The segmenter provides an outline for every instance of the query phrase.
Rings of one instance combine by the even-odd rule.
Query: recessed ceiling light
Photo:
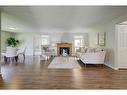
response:
[[[9,29],[14,30],[16,29],[13,27],[9,27]]]

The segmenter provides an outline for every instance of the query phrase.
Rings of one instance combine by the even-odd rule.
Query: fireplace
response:
[[[57,55],[60,56],[60,55],[65,56],[69,55],[70,57],[72,54],[71,55],[72,51],[72,44],[68,43],[58,43],[57,46]]]
[[[69,55],[70,51],[68,47],[60,47],[59,54],[65,56]]]

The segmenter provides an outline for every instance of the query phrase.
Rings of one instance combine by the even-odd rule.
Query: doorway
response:
[[[116,26],[116,32],[117,46],[117,65],[118,69],[127,69],[127,23],[123,22],[125,23],[121,23],[117,25]]]

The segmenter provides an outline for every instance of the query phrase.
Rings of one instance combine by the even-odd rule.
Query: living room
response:
[[[1,16],[2,23],[1,29],[2,27],[1,36],[1,51],[3,55],[1,59],[2,63],[2,68],[1,72],[3,76],[4,81],[9,83],[6,88],[13,89],[51,89],[49,88],[55,89],[59,88],[64,89],[81,89],[112,88],[126,88],[125,83],[118,87],[115,85],[110,84],[111,80],[112,79],[106,80],[106,77],[103,78],[107,81],[108,85],[103,84],[104,80],[100,80],[101,82],[93,84],[83,84],[85,80],[83,81],[85,75],[82,75],[83,73],[88,74],[90,69],[93,75],[97,73],[101,75],[95,80],[91,80],[94,82],[106,75],[110,77],[110,72],[117,70],[120,68],[126,69],[126,64],[121,65],[117,65],[117,52],[116,48],[117,43],[115,25],[121,25],[122,22],[126,21],[127,13],[127,7],[123,6],[123,7],[118,6],[112,7],[114,6],[82,6],[78,7],[74,6],[41,6],[17,7],[10,6],[4,7]],[[14,39],[19,41],[16,48],[23,51],[19,52],[18,60],[9,59],[13,57],[6,56],[7,47],[11,46],[8,41],[10,41],[10,37]],[[25,83],[25,79],[30,79],[26,76],[30,76],[32,83],[34,79],[35,80],[33,76],[31,76],[32,72],[37,78],[39,78],[47,83],[46,84],[40,82],[35,82],[36,86],[30,86],[34,84],[30,84],[29,82]],[[59,84],[54,80],[50,80],[50,76],[51,78],[56,77],[59,81],[61,80],[64,82]],[[67,86],[68,82],[64,80],[68,80],[69,76],[74,78],[70,78],[72,85],[68,85]],[[17,79],[21,77],[16,77],[16,73],[19,76],[25,76],[19,81]],[[42,76],[36,75],[36,73],[38,74],[42,73]],[[23,59],[23,52],[26,55]],[[62,78],[58,73],[63,74]],[[92,77],[88,76],[88,81]],[[16,83],[12,80],[17,80]],[[65,64],[69,62],[71,64]],[[123,74],[127,74],[124,71]],[[44,79],[41,79],[44,75]],[[63,78],[65,74],[65,79]],[[123,75],[123,80],[125,77]],[[121,79],[121,84],[123,81]],[[18,85],[20,83],[23,85]],[[78,76],[80,79],[78,80]],[[50,81],[51,84],[48,83]]]

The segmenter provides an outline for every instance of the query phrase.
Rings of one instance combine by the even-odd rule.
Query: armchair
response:
[[[17,53],[17,49],[12,47],[7,47],[6,53],[2,53],[3,57],[4,55],[4,60],[6,63],[9,58],[9,62],[10,60],[15,58],[15,59],[17,63],[18,58]]]
[[[26,48],[22,48],[24,49],[19,49],[17,52],[17,56],[22,55],[23,55],[25,61],[25,56]]]

